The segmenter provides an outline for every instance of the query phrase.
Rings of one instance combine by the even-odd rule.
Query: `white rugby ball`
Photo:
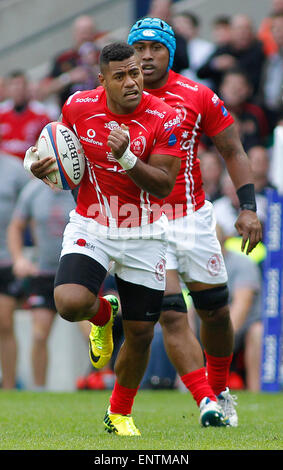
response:
[[[71,190],[77,187],[82,180],[85,168],[85,158],[84,151],[80,142],[74,132],[62,123],[58,122],[50,122],[43,128],[39,137],[37,147],[40,160],[48,156],[55,157],[58,167],[58,169],[48,175],[48,179],[58,188],[65,190]]]

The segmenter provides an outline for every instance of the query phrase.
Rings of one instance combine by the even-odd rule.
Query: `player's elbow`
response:
[[[168,183],[166,184],[161,186],[161,185],[157,188],[156,189],[154,196],[158,198],[159,199],[163,199],[169,196],[169,195],[173,189],[174,184],[170,184]]]

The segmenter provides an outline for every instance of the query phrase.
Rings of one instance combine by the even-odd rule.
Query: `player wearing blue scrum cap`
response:
[[[128,37],[128,43],[132,45],[137,42],[142,40],[153,41],[158,42],[166,46],[169,52],[169,62],[167,70],[168,71],[172,68],[173,64],[176,47],[176,40],[174,32],[170,25],[163,21],[158,18],[147,18],[138,21],[132,28]]]
[[[167,279],[160,322],[162,326],[165,346],[169,357],[186,387],[192,394],[200,409],[200,423],[206,426],[215,426],[223,424],[216,408],[216,400],[228,418],[230,426],[237,426],[238,420],[234,401],[227,386],[230,366],[233,355],[233,341],[234,335],[229,306],[230,299],[227,284],[227,274],[221,250],[213,224],[214,217],[212,205],[205,199],[198,155],[198,146],[203,133],[207,135],[224,159],[238,195],[240,208],[238,218],[235,225],[243,240],[242,247],[248,245],[247,254],[253,249],[262,237],[261,225],[256,214],[256,205],[250,165],[237,134],[232,116],[226,109],[222,100],[210,89],[177,73],[172,70],[175,44],[173,30],[166,22],[158,18],[144,18],[135,23],[129,33],[128,42],[133,45],[140,58],[144,75],[144,86],[146,91],[160,98],[178,111],[183,131],[181,141],[182,165],[173,190],[166,199],[166,203],[171,209],[171,213],[167,213],[169,220],[169,242],[166,259]],[[206,357],[206,370],[204,365],[201,347],[189,327],[186,314],[188,309],[183,299],[179,276],[183,280],[189,291],[196,310],[201,319],[201,338]]]

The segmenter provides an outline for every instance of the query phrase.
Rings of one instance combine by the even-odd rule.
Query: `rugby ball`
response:
[[[38,140],[37,147],[40,160],[48,156],[55,157],[57,163],[58,169],[48,175],[48,178],[57,188],[65,190],[71,190],[77,187],[81,183],[85,168],[85,160],[84,151],[80,142],[74,132],[66,126],[60,122],[49,122],[42,130]]]

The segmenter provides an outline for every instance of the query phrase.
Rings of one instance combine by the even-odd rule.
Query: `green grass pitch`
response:
[[[142,433],[142,437],[118,437],[105,431],[102,423],[105,411],[109,401],[110,391],[88,391],[64,393],[54,392],[37,393],[25,391],[8,391],[0,390],[0,450],[148,450],[283,450],[283,393],[274,394],[260,393],[256,394],[243,391],[237,393],[239,424],[238,428],[201,428],[199,424],[199,411],[191,395],[175,390],[169,391],[140,391],[136,397],[133,413],[135,423]]]

